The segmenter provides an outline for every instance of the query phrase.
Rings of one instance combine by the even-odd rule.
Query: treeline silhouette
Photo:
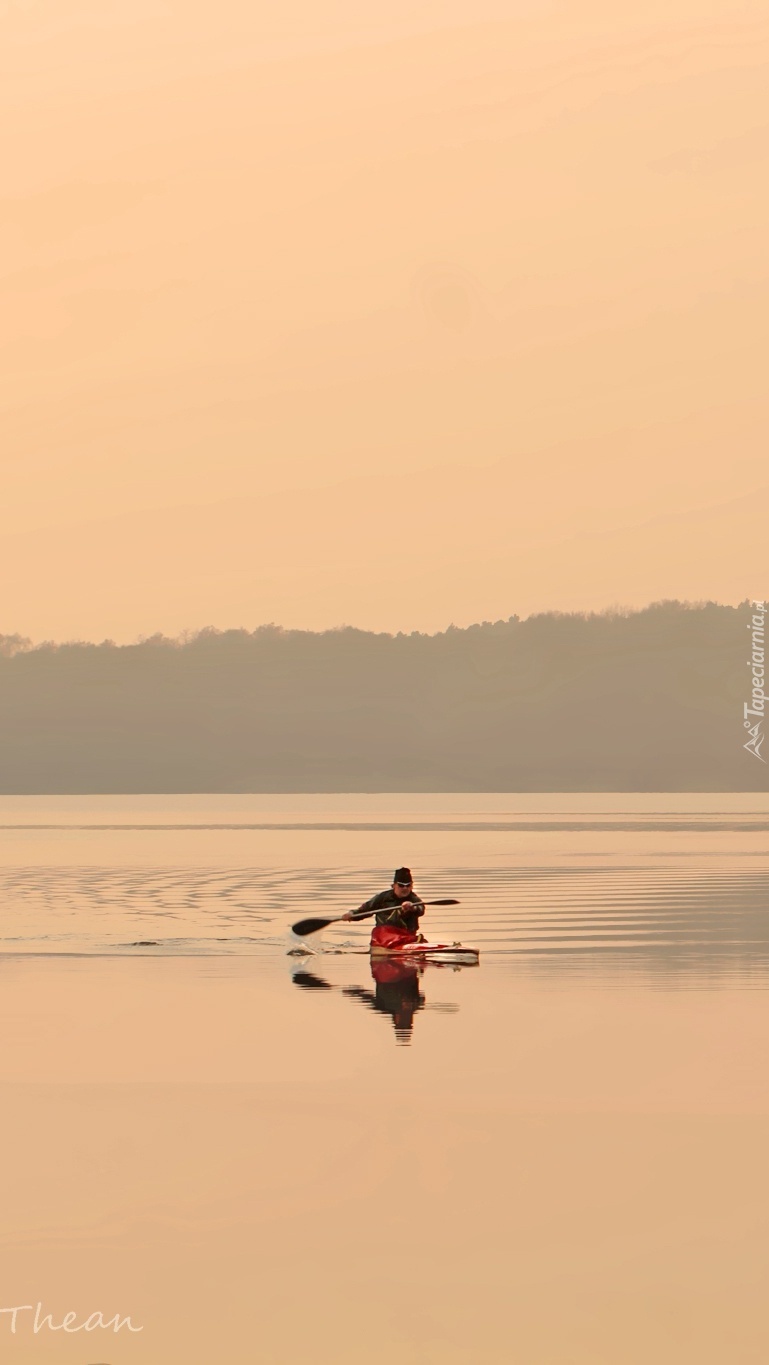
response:
[[[0,637],[0,790],[5,793],[527,790],[764,790],[769,768],[743,749],[742,704],[748,692],[749,606],[665,601],[642,610],[581,614],[549,613],[427,634],[378,634],[348,627],[317,633],[266,626],[250,631],[209,629],[177,640],[156,636],[128,646],[78,643],[32,645],[17,636]]]

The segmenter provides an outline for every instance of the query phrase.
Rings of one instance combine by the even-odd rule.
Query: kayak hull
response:
[[[479,949],[473,946],[456,943],[449,944],[435,943],[409,943],[402,946],[389,948],[374,944],[370,946],[370,955],[372,959],[406,959],[410,961],[419,960],[436,960],[470,964],[479,962]]]

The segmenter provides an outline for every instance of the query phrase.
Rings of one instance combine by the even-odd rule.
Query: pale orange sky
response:
[[[229,0],[0,0],[0,116],[5,130],[0,221],[1,634],[122,639],[213,624],[428,629],[538,610],[640,605],[660,596],[740,601],[765,586],[769,155],[769,16],[758,0],[649,0],[630,6],[596,0],[402,0],[362,10],[347,0],[297,0],[277,7]]]

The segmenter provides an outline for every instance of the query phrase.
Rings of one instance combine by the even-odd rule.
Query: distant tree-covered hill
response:
[[[130,646],[74,643],[33,647],[17,637],[0,637],[0,789],[5,793],[526,790],[765,790],[769,784],[769,767],[744,749],[742,704],[749,696],[750,607],[662,602],[638,612],[547,614],[448,630],[436,635],[387,635],[346,628],[315,633],[264,626],[252,632],[206,630],[182,641],[155,637]]]

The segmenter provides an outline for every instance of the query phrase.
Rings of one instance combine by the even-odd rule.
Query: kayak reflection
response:
[[[446,1013],[454,1013],[459,1007],[455,1002],[438,1002],[428,1003],[421,986],[425,971],[430,967],[442,969],[436,964],[381,960],[371,960],[370,966],[374,990],[359,986],[336,987],[311,971],[302,970],[294,973],[293,982],[303,989],[338,990],[349,998],[378,1013],[389,1015],[393,1023],[396,1041],[400,1045],[409,1045],[412,1037],[414,1016],[423,1009],[430,1008]],[[461,969],[454,965],[453,970]]]
[[[357,999],[370,1008],[392,1017],[397,1043],[410,1044],[414,1017],[426,1004],[425,996],[420,987],[420,978],[425,970],[416,964],[383,960],[373,960],[370,965],[375,985],[374,991],[353,987],[344,988],[348,997]]]

